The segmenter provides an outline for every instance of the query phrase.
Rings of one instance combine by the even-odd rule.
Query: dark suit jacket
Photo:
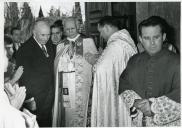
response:
[[[53,44],[52,40],[51,39],[51,38],[47,41],[52,45],[53,51],[54,56],[56,56],[56,51],[57,45]]]
[[[51,116],[51,110],[52,108],[54,96],[54,85],[53,72],[54,54],[52,46],[48,41],[46,45],[46,46],[49,57],[47,58],[44,54],[40,47],[37,43],[33,37],[32,37],[24,43],[19,49],[17,52],[16,56],[17,62],[17,66],[21,66],[21,64],[24,68],[24,72],[20,80],[19,81],[20,86],[25,86],[27,95],[26,98],[27,99],[34,97],[37,106],[37,110],[35,114],[37,115],[38,120],[48,120],[45,118],[50,118]],[[48,117],[46,116],[50,116],[50,117]]]

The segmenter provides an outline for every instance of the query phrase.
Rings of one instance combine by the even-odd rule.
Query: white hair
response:
[[[39,19],[41,20],[37,20],[34,24],[33,29],[33,33],[34,35],[36,31],[37,32],[38,29],[41,29],[39,28],[41,25],[45,25],[49,27],[50,27],[50,26],[47,20],[43,19]]]
[[[74,21],[77,31],[78,30],[80,26],[80,24],[77,18],[75,17],[68,17],[64,19],[63,22],[63,28],[65,28],[65,23],[69,21]]]

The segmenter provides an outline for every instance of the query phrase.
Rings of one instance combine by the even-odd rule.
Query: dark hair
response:
[[[4,35],[4,46],[8,45],[13,44],[13,42],[12,38],[6,35]]]
[[[50,28],[52,29],[53,28],[60,28],[61,31],[63,31],[63,27],[62,20],[56,20],[53,25],[52,24]]]
[[[155,26],[159,25],[161,29],[162,34],[163,33],[166,33],[167,22],[165,21],[166,20],[158,16],[152,16],[148,18],[149,19],[144,20],[140,23],[138,27],[139,33],[139,35],[143,34],[141,32],[142,27]]]
[[[54,24],[59,26],[63,26],[62,21],[63,20],[58,19],[60,20],[56,20],[54,23]]]
[[[103,26],[107,24],[108,25],[113,26],[119,29],[120,31],[121,27],[121,23],[119,19],[119,18],[112,16],[105,16],[101,18],[98,23],[100,26]]]
[[[5,27],[4,30],[4,34],[10,35],[11,33],[11,28],[12,30],[11,26],[7,26],[9,27]]]
[[[51,25],[50,29],[51,27],[51,29],[55,28],[59,28],[62,32],[63,31],[63,27],[56,24],[52,24],[54,25]]]
[[[13,35],[13,33],[15,30],[19,30],[21,29],[17,27],[13,27],[11,30],[11,35]]]

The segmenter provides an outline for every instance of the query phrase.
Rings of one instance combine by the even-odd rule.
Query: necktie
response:
[[[49,56],[44,46],[45,45],[40,45],[42,46],[42,50],[45,56],[48,57],[49,57]]]
[[[18,50],[20,46],[20,44],[19,43],[15,43],[15,49]]]

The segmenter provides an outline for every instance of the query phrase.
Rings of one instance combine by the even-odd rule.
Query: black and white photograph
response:
[[[99,1],[45,0],[37,0],[25,1],[3,1],[2,4],[0,23],[2,43],[1,47],[2,73],[0,97],[0,128],[28,128],[51,127],[175,127],[181,127],[181,77],[180,73],[181,33],[181,1],[123,1]]]

